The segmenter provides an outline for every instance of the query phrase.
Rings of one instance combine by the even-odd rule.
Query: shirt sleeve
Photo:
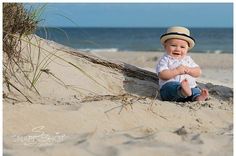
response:
[[[157,74],[162,71],[168,69],[169,69],[168,64],[168,58],[164,56],[165,57],[161,57],[159,61],[157,63],[156,68],[156,72]]]
[[[199,67],[199,65],[195,63],[193,59],[189,56],[188,57],[188,63],[189,67]]]

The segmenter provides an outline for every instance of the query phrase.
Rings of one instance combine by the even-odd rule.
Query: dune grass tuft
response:
[[[36,19],[36,12],[30,12],[25,9],[22,3],[3,3],[3,82],[7,87],[10,92],[10,88],[13,88],[17,90],[22,94],[24,94],[11,82],[11,78],[13,77],[17,78],[15,74],[21,67],[23,65],[24,59],[21,54],[22,50],[21,43],[21,38],[22,36],[26,36],[30,34],[33,34],[36,30],[38,22]]]
[[[8,91],[15,90],[22,94],[28,102],[31,102],[30,98],[20,89],[17,87],[20,85],[27,89],[36,91],[40,95],[36,88],[36,84],[43,72],[52,75],[62,86],[68,86],[61,80],[52,73],[48,71],[47,66],[55,59],[59,59],[65,62],[74,67],[81,72],[91,79],[97,84],[102,87],[108,90],[108,89],[91,76],[85,71],[80,67],[73,63],[68,61],[61,57],[56,55],[55,52],[51,52],[41,46],[39,42],[33,43],[31,42],[30,35],[35,33],[40,17],[41,13],[44,11],[45,5],[40,6],[39,8],[27,10],[23,7],[25,6],[21,3],[3,3],[3,81],[4,85],[8,88]],[[36,62],[33,62],[33,58],[32,58],[34,51],[31,51],[31,46],[38,48],[37,57]],[[27,48],[28,54],[22,54],[23,48]],[[26,43],[29,47],[22,47],[22,43]],[[3,92],[4,97],[7,98],[7,94]],[[62,16],[68,20],[73,21],[64,16]],[[19,77],[19,72],[23,77],[25,78]],[[28,67],[25,68],[26,63]]]
[[[24,9],[23,4],[19,3],[3,3],[3,51],[9,61],[11,62],[14,60],[19,60],[21,57],[20,53],[21,51],[22,50],[17,47],[20,41],[19,37],[18,39],[13,36],[12,35],[12,34],[16,34],[20,36],[34,33],[36,29],[38,21],[35,21],[34,16],[28,12]]]

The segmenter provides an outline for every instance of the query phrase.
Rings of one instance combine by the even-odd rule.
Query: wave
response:
[[[120,50],[116,48],[111,48],[97,49],[93,49],[87,48],[85,49],[77,49],[78,51],[87,52],[117,52]]]
[[[232,51],[228,51],[218,50],[205,50],[207,51],[203,51],[203,53],[212,53],[216,54],[227,53],[232,53],[230,54],[234,53]]]
[[[123,50],[116,48],[103,48],[99,49],[91,48],[85,48],[83,49],[77,49],[78,51],[85,52],[145,52],[143,51],[148,52],[164,52],[164,50],[163,49],[153,50],[136,50],[132,49],[128,50]],[[204,50],[206,51],[202,50],[202,51],[197,50],[195,51],[195,50],[190,52],[195,53],[212,53],[216,54],[227,53],[233,53],[231,52],[219,50]]]

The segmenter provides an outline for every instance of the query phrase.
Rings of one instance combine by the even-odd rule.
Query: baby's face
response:
[[[189,46],[188,47],[188,42],[184,40],[178,39],[170,39],[166,41],[164,45],[166,52],[171,56],[175,58],[180,59],[182,58],[187,54]]]

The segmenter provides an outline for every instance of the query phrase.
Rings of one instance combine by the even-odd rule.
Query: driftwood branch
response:
[[[61,50],[63,51],[71,54],[85,59],[95,64],[97,64],[112,68],[115,70],[118,70],[125,74],[126,76],[136,78],[141,80],[145,80],[150,81],[156,83],[158,82],[158,77],[155,73],[145,70],[139,68],[131,65],[130,64],[122,63],[117,63],[106,60],[96,57],[97,56],[81,53],[74,51],[69,50],[71,51]]]
[[[120,62],[114,62],[97,57],[88,53],[82,53],[77,51],[69,50],[63,50],[61,49],[59,50],[70,54],[71,55],[84,59],[94,64],[101,65],[108,68],[112,68],[112,69],[121,73],[126,78],[123,82],[123,86],[126,93],[133,94],[141,96],[156,97],[156,96],[158,92],[158,77],[155,73],[142,69],[139,68],[126,63]]]
[[[135,83],[131,84],[130,83],[128,88],[133,88],[132,91],[128,89],[127,90],[128,92],[132,94],[132,93],[137,94],[143,96],[147,96],[156,97],[157,94],[158,96],[158,78],[157,74],[149,71],[138,68],[129,64],[118,62],[112,62],[95,56],[88,53],[89,54],[81,53],[77,51],[69,50],[61,50],[63,51],[71,54],[72,55],[85,59],[95,64],[98,64],[107,67],[111,68],[120,72],[125,76],[132,79],[132,81],[136,81]],[[206,88],[208,89],[210,94],[215,97],[218,98],[231,101],[233,97],[233,89],[228,87],[224,86],[215,85],[207,83],[208,84],[199,83],[198,81],[198,85],[202,88]],[[145,81],[145,83],[139,84],[141,83],[137,80]],[[140,89],[140,85],[142,85],[142,91],[137,91]]]

